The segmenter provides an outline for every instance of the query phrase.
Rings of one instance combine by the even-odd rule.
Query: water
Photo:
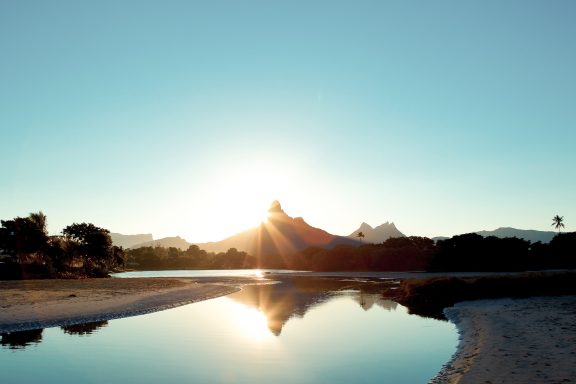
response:
[[[260,269],[236,269],[234,270],[177,270],[143,271],[138,271],[124,272],[113,274],[113,277],[128,278],[153,277],[248,277],[261,276],[268,273],[277,273],[288,274],[300,271],[286,270]]]
[[[18,340],[18,334],[3,335],[0,353],[0,372],[4,383],[128,383],[286,383],[427,383],[456,350],[457,332],[451,323],[409,315],[405,308],[365,289],[343,289],[340,283],[301,278],[284,280],[281,284],[246,287],[243,291],[227,296],[147,315],[73,327],[32,331]]]

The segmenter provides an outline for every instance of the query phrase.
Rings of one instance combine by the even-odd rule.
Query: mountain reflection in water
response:
[[[365,311],[376,305],[388,310],[395,310],[398,304],[392,301],[384,299],[380,293],[384,286],[389,287],[390,283],[379,280],[344,280],[339,278],[281,277],[277,283],[245,286],[241,291],[230,295],[228,297],[249,307],[255,308],[266,317],[269,329],[274,335],[279,336],[285,324],[293,317],[302,318],[312,308],[326,302],[336,296],[344,294],[350,295]]]

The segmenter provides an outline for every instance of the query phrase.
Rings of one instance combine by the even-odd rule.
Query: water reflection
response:
[[[10,332],[4,333],[0,333],[0,343],[2,347],[14,350],[21,350],[33,345],[39,344],[42,340],[43,328],[31,330]],[[65,333],[71,335],[78,335],[82,336],[87,335],[91,335],[99,329],[108,325],[108,321],[99,321],[93,322],[72,325],[62,326],[59,328]]]
[[[79,324],[64,326],[60,327],[66,334],[75,335],[89,335],[95,333],[99,329],[107,326],[109,321],[98,321],[94,322]]]
[[[43,329],[36,329],[34,330],[20,331],[5,333],[0,333],[0,344],[4,347],[10,349],[23,349],[31,345],[40,343],[42,341],[42,337]]]
[[[4,348],[0,348],[0,370],[3,382],[52,384],[82,382],[119,384],[128,383],[220,383],[255,384],[264,383],[287,384],[383,383],[410,384],[427,382],[451,356],[457,343],[457,334],[452,324],[409,315],[405,307],[384,299],[379,282],[327,279],[304,280],[294,278],[272,285],[250,286],[236,294],[154,313],[106,322],[75,326],[57,327],[2,335]]]
[[[280,335],[285,324],[293,317],[301,318],[312,308],[324,303],[335,296],[343,294],[351,295],[354,299],[365,311],[376,305],[388,310],[393,310],[398,306],[395,302],[384,299],[382,295],[375,292],[381,292],[384,286],[389,286],[390,282],[378,280],[345,280],[332,278],[288,277],[282,277],[277,284],[253,285],[244,287],[241,291],[230,295],[228,297],[249,307],[254,308],[265,317],[269,330],[276,336]]]

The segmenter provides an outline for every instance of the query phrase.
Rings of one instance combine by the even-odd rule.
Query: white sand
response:
[[[492,383],[522,384],[531,383],[576,383],[576,296],[563,296],[561,297],[540,297],[520,299],[481,300],[461,303],[445,310],[446,316],[457,325],[460,333],[460,345],[452,360],[431,383],[469,384]]]

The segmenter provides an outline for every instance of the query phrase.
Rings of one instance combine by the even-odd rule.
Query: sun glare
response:
[[[240,334],[250,339],[260,341],[268,337],[273,337],[268,327],[268,322],[266,317],[263,313],[256,309],[237,304],[233,316],[231,316],[235,325],[238,329]]]
[[[209,226],[212,232],[216,231],[220,234],[213,239],[218,240],[257,226],[270,218],[268,210],[272,201],[279,200],[290,195],[293,187],[291,180],[291,173],[285,169],[264,162],[264,164],[248,163],[227,168],[214,173],[216,178],[209,183],[210,189],[206,191],[200,209],[207,210],[201,216],[207,216],[210,222],[204,222],[204,226]]]
[[[255,270],[254,272],[254,276],[257,278],[263,278],[264,276],[264,272],[260,270]]]

